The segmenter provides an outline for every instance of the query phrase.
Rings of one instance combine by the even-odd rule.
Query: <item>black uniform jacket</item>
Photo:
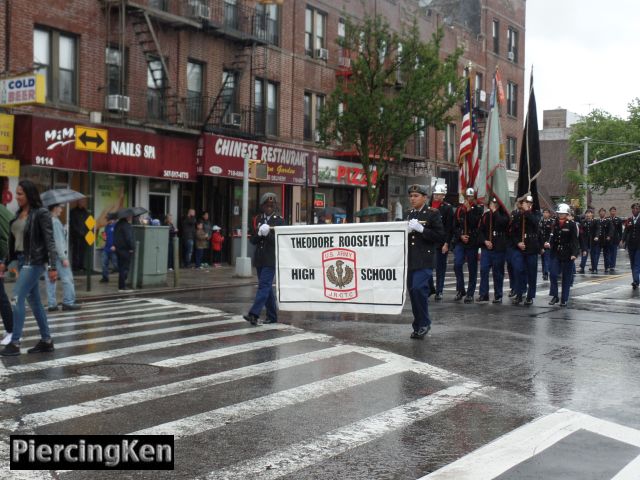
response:
[[[620,217],[610,217],[611,227],[610,233],[611,235],[611,243],[616,245],[622,240],[622,236],[624,220]]]
[[[507,251],[508,237],[509,216],[503,209],[499,209],[494,212],[488,211],[484,213],[480,222],[478,239],[481,247],[486,249],[485,241],[491,241],[493,245],[492,251],[501,252]]]
[[[456,211],[454,221],[454,244],[461,244],[466,248],[477,248],[478,244],[478,228],[480,220],[483,214],[483,207],[479,205],[474,205],[468,212],[463,204]],[[469,236],[469,242],[465,244],[462,241],[460,237],[465,234]]]
[[[613,226],[610,217],[606,217],[603,219],[599,218],[595,220],[597,227],[596,236],[598,239],[598,244],[602,246],[606,246],[610,243],[610,239],[608,242],[607,238],[611,239],[613,235]]]
[[[254,217],[252,224],[252,229],[250,241],[256,246],[254,254],[254,267],[275,267],[275,233],[272,228],[267,236],[262,236],[258,235],[258,231],[261,225],[266,223],[271,227],[286,225],[284,219],[277,214],[273,214],[269,218],[263,213]]]
[[[454,232],[454,209],[452,205],[448,203],[443,201],[437,209],[440,213],[444,229],[445,235],[445,239],[440,246],[441,246],[446,242],[450,248],[452,243]],[[432,200],[428,206],[432,207],[433,201]]]
[[[539,221],[538,214],[534,211],[531,210],[527,211],[519,211],[513,216],[510,230],[513,244],[515,249],[520,252],[521,250],[517,247],[518,243],[524,241],[525,245],[525,249],[524,253],[529,254],[539,254],[543,247],[542,237],[539,230]]]
[[[623,236],[623,240],[625,243],[626,248],[636,249],[640,248],[640,215],[635,223],[635,225],[633,221],[633,217],[628,218],[625,223],[625,228]]]
[[[408,214],[406,220],[417,219],[424,227],[423,232],[410,231],[408,235],[408,270],[415,270],[433,268],[434,264],[434,255],[437,247],[443,244],[445,239],[445,231],[440,213],[431,209],[425,204],[420,210],[412,209]]]
[[[53,232],[52,219],[49,211],[45,208],[39,208],[35,209],[30,209],[25,223],[23,243],[24,251],[24,264],[43,265],[48,262],[50,267],[55,268],[57,260],[57,256]],[[15,244],[15,239],[12,233],[9,233],[9,252],[10,260],[16,259]],[[11,225],[15,222],[19,215],[19,211],[10,223],[9,232],[11,232]]]
[[[589,251],[592,246],[595,246],[594,238],[596,237],[598,233],[597,231],[598,225],[595,219],[590,220],[584,219],[580,224],[580,246],[581,250],[585,251]]]
[[[539,228],[541,239],[542,244],[549,242],[555,221],[555,218],[550,217],[546,219],[541,217]]]
[[[571,256],[578,257],[580,245],[579,247],[577,224],[571,220],[567,220],[561,228],[560,221],[556,220],[550,241],[551,247],[551,254],[556,257],[561,261],[571,261]]]

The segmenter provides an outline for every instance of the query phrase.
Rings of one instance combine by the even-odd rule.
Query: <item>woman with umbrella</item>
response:
[[[15,302],[13,314],[14,326],[12,340],[0,353],[4,356],[20,355],[20,344],[25,318],[25,301],[28,301],[38,325],[41,339],[28,353],[53,352],[54,346],[50,333],[46,313],[40,298],[39,279],[45,270],[45,265],[48,261],[48,281],[55,282],[57,277],[57,258],[51,216],[47,209],[43,208],[41,199],[35,184],[28,180],[21,180],[16,189],[16,199],[19,209],[10,226],[9,247],[10,260],[18,260],[19,275],[13,291]]]

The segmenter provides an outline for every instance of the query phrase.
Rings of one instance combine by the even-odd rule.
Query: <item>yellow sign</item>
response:
[[[14,116],[0,113],[0,154],[5,155],[9,155],[13,154],[14,121]]]
[[[13,159],[0,159],[0,176],[11,177],[20,177],[20,161]]]
[[[99,129],[77,125],[75,127],[75,148],[79,150],[103,153],[107,153],[108,137],[108,130],[104,129]]]
[[[88,229],[93,230],[93,227],[94,229],[96,223],[94,217],[91,215],[89,215],[87,219],[85,221],[85,225],[86,225]]]
[[[88,245],[93,245],[93,244],[95,240],[95,236],[93,232],[94,231],[89,231],[85,236],[84,238]]]
[[[18,77],[3,79],[0,80],[0,106],[10,106],[30,104],[44,104],[46,101],[46,79],[44,75],[40,74],[32,74]]]

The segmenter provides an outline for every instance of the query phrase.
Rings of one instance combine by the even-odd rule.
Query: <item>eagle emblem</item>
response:
[[[347,265],[345,266],[345,262],[338,260],[335,264],[330,266],[327,270],[326,277],[332,284],[341,289],[345,287],[350,283],[351,283],[354,277],[354,272],[352,268]]]

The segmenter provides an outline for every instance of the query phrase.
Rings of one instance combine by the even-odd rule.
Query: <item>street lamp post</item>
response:
[[[243,186],[242,209],[241,241],[240,243],[241,249],[240,256],[236,258],[236,265],[235,274],[239,277],[251,277],[251,258],[247,256],[248,217],[248,202],[249,180],[249,156],[244,156]]]

